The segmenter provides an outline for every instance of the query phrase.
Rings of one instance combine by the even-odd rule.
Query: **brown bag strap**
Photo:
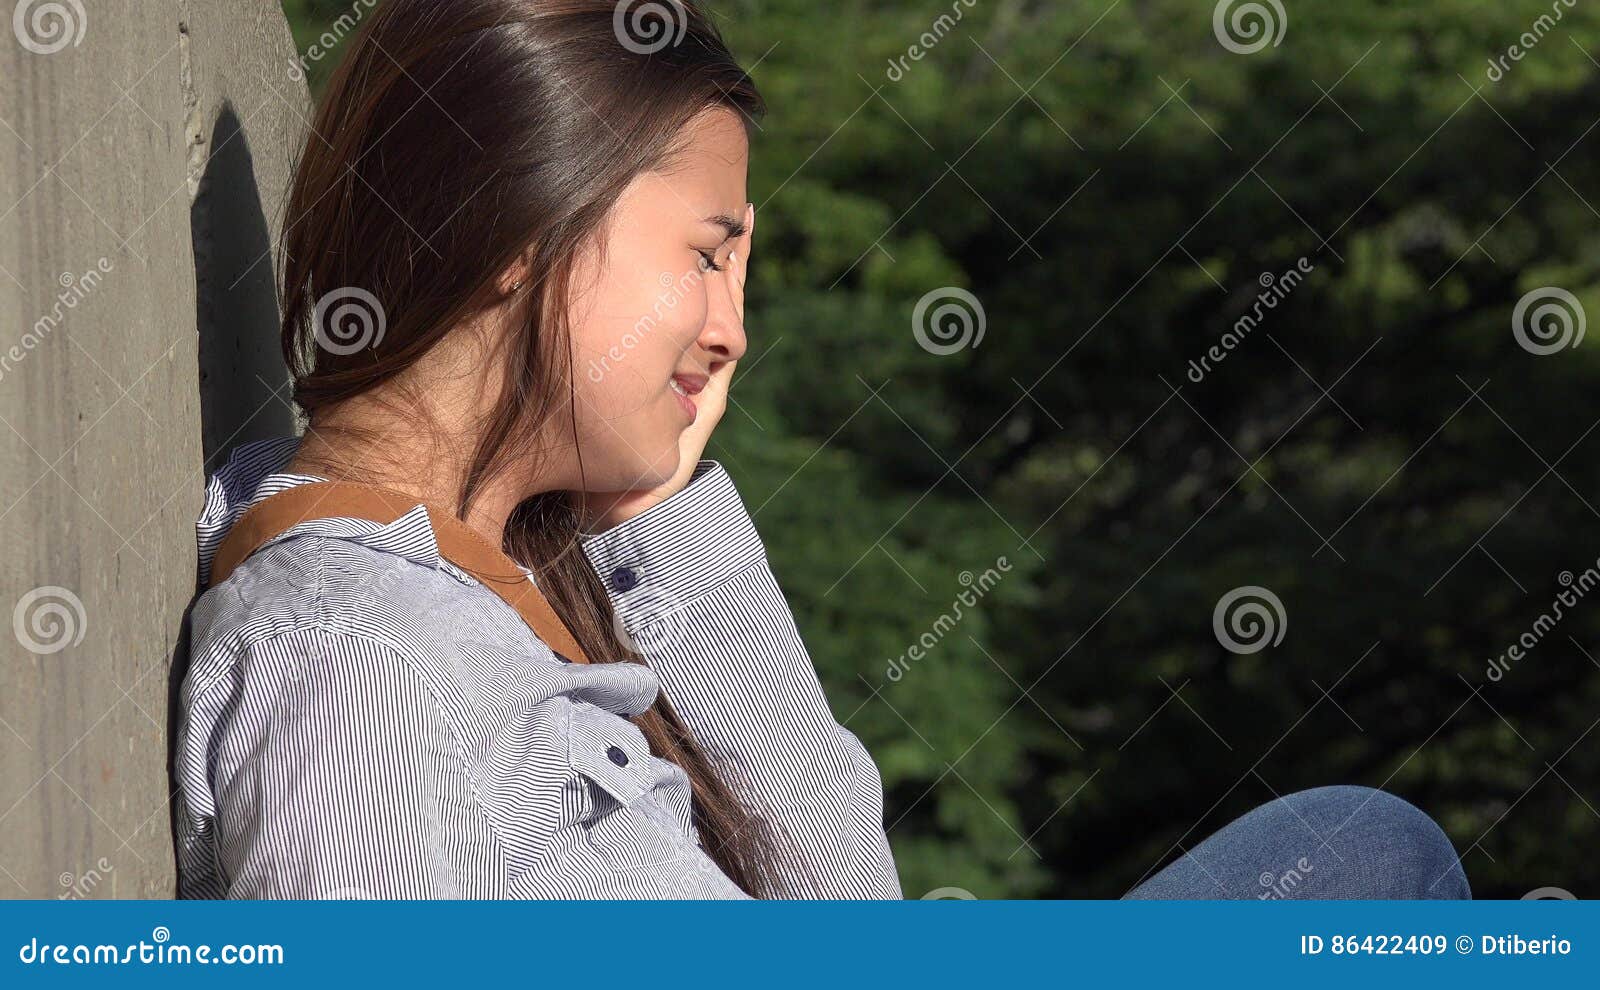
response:
[[[368,484],[329,481],[302,483],[254,503],[241,515],[217,550],[210,573],[210,586],[222,582],[251,554],[269,540],[306,520],[349,516],[389,524],[421,504],[426,507],[441,556],[467,572],[515,609],[535,634],[556,653],[576,663],[589,663],[589,659],[537,586],[504,551],[492,545],[470,526],[434,505],[397,491]]]

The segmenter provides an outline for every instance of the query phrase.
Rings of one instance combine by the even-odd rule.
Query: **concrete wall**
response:
[[[0,604],[8,626],[0,633],[0,897],[168,897],[173,893],[168,714],[184,616],[196,583],[192,524],[202,505],[203,477],[238,441],[294,430],[277,355],[274,246],[290,169],[307,125],[309,102],[286,21],[274,0],[6,0],[0,31]]]

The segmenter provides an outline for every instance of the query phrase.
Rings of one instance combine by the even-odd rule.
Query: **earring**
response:
[[[514,293],[520,289],[523,283],[520,280],[513,283],[510,287],[510,291]]]

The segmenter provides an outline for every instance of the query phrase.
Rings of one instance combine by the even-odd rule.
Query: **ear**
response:
[[[524,253],[504,269],[497,280],[497,288],[501,296],[510,296],[516,294],[530,281],[531,265],[528,255]]]

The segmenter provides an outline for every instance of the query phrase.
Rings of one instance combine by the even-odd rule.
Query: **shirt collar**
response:
[[[204,507],[196,525],[199,584],[204,588],[209,584],[211,565],[220,544],[243,512],[253,504],[297,485],[329,480],[322,477],[283,471],[299,446],[299,436],[287,436],[247,442],[234,449],[225,465],[208,480]],[[416,507],[388,524],[365,519],[341,517],[307,520],[268,540],[268,544],[294,536],[311,534],[348,540],[446,572],[466,584],[475,580],[441,556],[427,511],[420,501]],[[532,572],[518,565],[525,574]]]

